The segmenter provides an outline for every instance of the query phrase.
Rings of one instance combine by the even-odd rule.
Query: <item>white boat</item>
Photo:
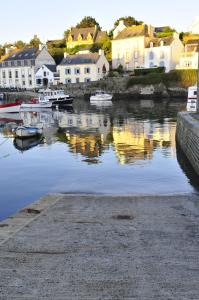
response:
[[[52,106],[52,102],[51,102],[47,99],[44,97],[38,97],[40,98],[35,98],[31,99],[28,103],[22,103],[21,107],[22,111],[23,109],[27,109],[44,108],[51,108]]]
[[[0,102],[0,113],[12,113],[19,112],[21,107],[21,101],[17,100],[18,101],[8,103]]]
[[[14,133],[16,137],[25,138],[27,138],[37,136],[42,134],[43,130],[36,127],[23,126],[19,126],[13,130],[13,134]]]
[[[90,104],[97,107],[102,108],[109,107],[113,105],[113,102],[110,100],[106,101],[108,100],[90,100]]]
[[[53,106],[62,105],[68,105],[72,104],[74,97],[68,94],[65,94],[64,90],[55,90],[48,89],[44,90],[39,90],[39,100],[41,97],[41,99],[43,98],[51,102]]]
[[[113,96],[112,95],[100,90],[99,90],[95,92],[95,94],[90,97],[90,101],[108,101],[112,100]]]
[[[187,111],[190,112],[196,112],[197,108],[197,86],[192,86],[188,88],[188,92],[187,107]]]

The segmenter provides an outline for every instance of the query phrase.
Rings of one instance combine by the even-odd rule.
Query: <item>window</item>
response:
[[[160,67],[164,67],[165,65],[164,61],[160,61]]]
[[[17,61],[17,66],[21,66],[21,61]]]
[[[151,50],[149,54],[149,59],[152,60],[154,59],[154,54]]]
[[[36,82],[37,85],[41,85],[42,84],[42,80],[41,79],[37,79]]]
[[[90,82],[92,80],[90,78],[86,78],[85,77],[84,82]]]
[[[28,60],[24,60],[24,66],[28,66]]]
[[[15,78],[18,78],[18,70],[15,70]]]
[[[88,67],[87,66],[84,70],[85,75],[86,74],[90,74],[90,68]]]
[[[70,78],[66,78],[65,81],[66,85],[68,83],[71,83],[71,79]]]
[[[22,81],[22,85],[25,86],[25,81]]]
[[[154,66],[153,62],[150,63],[150,68],[153,68]]]
[[[71,70],[72,69],[68,68],[66,70],[65,68],[65,73],[66,75],[71,74]]]
[[[6,78],[6,74],[4,70],[3,72],[3,78],[5,79]]]
[[[12,62],[11,60],[11,66],[13,67],[15,65],[13,60]]]
[[[77,74],[75,75],[80,74],[80,68],[75,68],[75,74]]]
[[[12,78],[12,73],[13,72],[9,71],[9,78]]]
[[[80,79],[78,78],[76,78],[76,83],[79,83],[80,81]]]
[[[98,68],[98,75],[100,72],[100,68]]]
[[[32,80],[29,80],[29,85],[32,86]]]
[[[140,52],[136,51],[134,53],[134,58],[137,59],[139,58],[139,53]]]
[[[165,55],[164,56],[164,51],[161,51],[160,55],[160,59],[164,59]]]
[[[25,78],[25,71],[23,69],[21,72],[22,78]]]
[[[44,77],[48,76],[47,75],[46,71],[44,71],[43,74]]]

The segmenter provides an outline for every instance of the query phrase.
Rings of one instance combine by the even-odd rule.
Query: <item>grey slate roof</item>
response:
[[[49,65],[45,64],[46,67],[52,72],[56,72],[57,70],[56,69],[56,65]]]
[[[94,64],[98,61],[99,57],[100,57],[98,53],[91,53],[87,54],[83,54],[69,55],[65,58],[64,58],[60,64],[61,65],[67,65],[90,64]]]
[[[21,60],[30,59],[34,59],[32,60],[36,59],[36,58],[38,54],[38,49],[34,48],[23,48],[25,49],[15,51],[13,52],[7,57],[3,60],[4,62],[9,61]]]

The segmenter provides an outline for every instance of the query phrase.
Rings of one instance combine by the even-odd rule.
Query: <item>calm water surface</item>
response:
[[[116,101],[109,107],[101,107],[91,106],[89,102],[76,100],[71,110],[59,111],[25,112],[20,114],[6,115],[0,115],[0,168],[1,172],[0,189],[0,220],[4,219],[29,203],[48,193],[61,192],[71,193],[76,192],[90,193],[137,194],[159,194],[197,192],[199,188],[199,182],[198,178],[189,165],[180,150],[176,151],[175,133],[177,112],[185,109],[185,103],[172,101],[162,101],[154,102],[150,100],[130,101]],[[13,138],[11,128],[17,124],[36,125],[44,128],[44,137],[40,139],[30,139],[22,141]]]

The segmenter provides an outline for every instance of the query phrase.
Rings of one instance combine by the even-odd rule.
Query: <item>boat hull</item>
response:
[[[11,105],[7,106],[3,105],[0,105],[0,113],[12,113],[19,112],[20,110],[21,105]]]
[[[21,138],[28,138],[38,136],[42,134],[42,130],[34,127],[30,127],[20,126],[15,129],[15,136]]]
[[[113,96],[112,95],[108,95],[106,96],[92,96],[90,97],[90,101],[111,101]]]
[[[63,106],[72,105],[73,101],[73,98],[69,98],[67,99],[63,99],[57,100],[52,102],[52,106]]]
[[[41,104],[43,103],[34,104],[28,103],[24,103],[21,105],[21,109],[28,109],[43,108],[50,108],[52,107],[52,103],[50,101],[49,103],[45,103]]]

